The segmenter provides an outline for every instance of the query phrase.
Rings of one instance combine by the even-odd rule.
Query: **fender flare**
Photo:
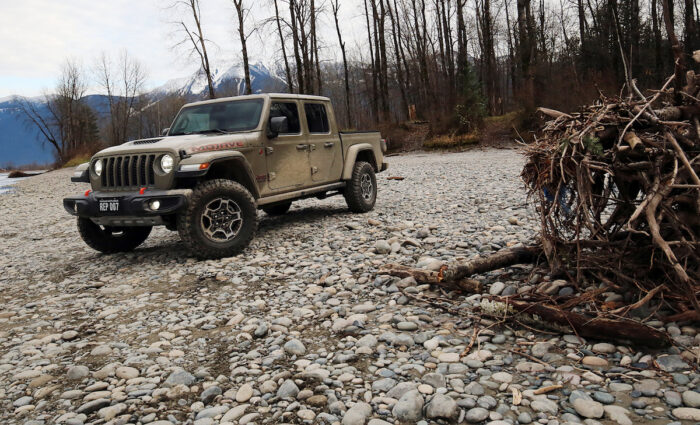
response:
[[[341,178],[343,180],[348,180],[352,177],[352,173],[354,165],[360,152],[370,151],[373,158],[373,162],[372,166],[377,170],[379,169],[377,162],[377,158],[372,145],[368,143],[359,143],[349,147],[345,161]]]
[[[256,182],[255,176],[245,156],[240,151],[232,151],[228,152],[214,152],[203,154],[196,154],[181,161],[178,166],[183,165],[209,163],[210,165],[207,169],[187,172],[178,171],[175,178],[199,178],[207,176],[212,169],[217,168],[216,165],[225,162],[235,162],[242,170],[245,177],[247,177],[248,182],[241,182],[251,193],[255,199],[259,199],[260,195]]]

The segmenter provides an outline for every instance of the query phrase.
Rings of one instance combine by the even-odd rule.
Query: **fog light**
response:
[[[150,202],[150,209],[155,211],[159,209],[160,207],[160,202],[157,200],[155,200]]]
[[[77,201],[75,204],[74,202],[74,206],[73,208],[75,213],[77,214],[78,212],[78,206]]]

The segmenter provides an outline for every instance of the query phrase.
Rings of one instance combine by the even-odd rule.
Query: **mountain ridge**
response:
[[[0,98],[0,167],[9,165],[20,166],[31,163],[48,164],[54,160],[52,149],[44,142],[35,128],[27,124],[19,108],[20,96],[10,95]],[[205,98],[208,93],[207,79],[203,72],[197,71],[185,77],[173,78],[145,93],[156,103],[166,97],[174,94],[186,96],[194,99]],[[222,97],[244,94],[245,82],[242,64],[236,63],[217,65],[214,69],[213,77],[215,89],[218,95]],[[261,63],[250,64],[251,86],[253,93],[273,92],[287,90],[283,79]],[[83,97],[90,107],[101,117],[108,116],[109,112],[107,97],[101,94],[89,94]],[[46,112],[45,96],[28,97],[42,112]]]

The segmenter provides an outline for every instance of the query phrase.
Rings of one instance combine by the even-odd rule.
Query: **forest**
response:
[[[379,128],[394,139],[392,148],[400,148],[406,132],[396,132],[407,122],[424,122],[431,136],[446,135],[453,137],[478,132],[485,118],[517,111],[524,132],[535,108],[541,106],[569,112],[602,96],[612,97],[659,88],[674,71],[674,48],[690,67],[692,55],[700,46],[700,13],[696,0],[362,0],[358,2],[366,39],[350,45],[339,24],[341,8],[357,7],[341,0],[270,0],[267,4],[268,18],[255,20],[251,16],[252,0],[231,0],[241,57],[245,74],[242,92],[217,92],[211,73],[212,51],[199,0],[178,0],[171,5],[180,19],[173,24],[179,32],[178,47],[198,63],[208,83],[203,99],[251,92],[248,45],[253,31],[265,31],[271,44],[277,45],[276,71],[288,92],[329,96],[333,100],[339,122],[345,128]],[[156,98],[145,90],[147,72],[137,59],[124,52],[114,59],[105,54],[88,70],[68,60],[53,91],[45,96],[49,113],[43,113],[29,101],[23,102],[23,112],[30,126],[34,126],[55,150],[58,163],[64,163],[79,154],[89,154],[102,146],[118,144],[131,139],[156,136],[168,125],[181,105],[194,99],[178,95]],[[109,101],[108,117],[97,117],[84,102],[90,81],[95,81]],[[335,32],[318,30],[322,22],[334,26]]]

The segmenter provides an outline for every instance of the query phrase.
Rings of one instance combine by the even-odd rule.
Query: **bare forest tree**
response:
[[[202,28],[200,3],[199,0],[178,0],[171,6],[177,8],[183,8],[192,20],[190,24],[183,19],[176,23],[184,33],[184,38],[176,45],[190,45],[190,53],[197,56],[200,62],[202,71],[206,77],[208,86],[209,98],[212,99],[216,97],[209,56],[207,50],[208,39],[206,39]]]
[[[249,35],[245,32],[244,23],[249,11],[245,7],[243,0],[232,0],[236,10],[238,21],[238,32],[241,45],[241,50],[244,70],[245,88],[245,94],[251,94],[252,90],[248,55],[247,42]]]
[[[346,118],[346,123],[349,127],[353,125],[352,113],[350,103],[350,89],[348,65],[346,53],[345,43],[343,40],[339,22],[339,15],[340,5],[339,0],[331,0],[331,6],[336,30],[338,38],[338,41],[341,51],[343,63],[344,77],[345,98]]]
[[[19,103],[21,112],[25,118],[27,125],[35,129],[53,150],[58,163],[63,163],[74,155],[91,149],[98,142],[98,132],[95,114],[85,102],[85,96],[87,85],[85,74],[79,64],[73,61],[67,61],[64,65],[53,94],[45,94],[43,102],[22,98]]]
[[[105,52],[100,57],[95,67],[95,74],[98,83],[107,97],[109,109],[109,123],[107,124],[104,138],[110,146],[123,143],[128,140],[132,118],[137,112],[138,100],[143,91],[146,78],[145,70],[140,63],[124,50],[115,63]]]

